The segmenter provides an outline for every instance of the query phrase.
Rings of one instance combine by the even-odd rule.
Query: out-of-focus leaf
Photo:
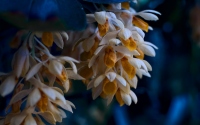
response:
[[[17,27],[25,29],[34,30],[43,30],[41,31],[48,30],[81,30],[85,28],[86,23],[86,19],[84,10],[82,8],[81,4],[76,1],[78,0],[1,0],[0,7],[0,18],[1,18]]]
[[[86,1],[95,3],[106,4],[114,3],[118,3],[130,1],[132,0],[84,0]]]

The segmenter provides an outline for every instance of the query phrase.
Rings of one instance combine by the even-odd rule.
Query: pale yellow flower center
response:
[[[45,112],[47,109],[48,102],[48,98],[44,93],[40,91],[41,95],[41,99],[37,102],[37,106],[41,112]]]
[[[67,80],[68,80],[67,74],[63,71],[65,70],[62,70],[61,74],[57,77],[64,82]]]
[[[111,46],[108,46],[105,50],[104,61],[105,65],[110,68],[114,67],[116,62],[117,58],[116,54]]]
[[[144,55],[143,51],[138,48],[136,50],[138,51],[140,55],[134,57],[144,60],[142,59],[144,59]]]
[[[132,23],[136,26],[147,32],[148,32],[148,27],[149,27],[148,23],[147,23],[141,19],[135,16],[133,16],[133,18]]]
[[[111,82],[106,78],[105,80],[104,78],[103,85],[103,93],[106,95],[114,95],[116,93],[117,89],[117,84],[115,80],[112,82]]]
[[[129,63],[127,58],[125,57],[124,56],[121,60],[121,63],[124,70],[128,75],[131,80],[135,75],[136,73],[136,70],[134,66],[133,66]]]
[[[135,50],[137,48],[137,44],[135,40],[131,37],[130,37],[126,40],[125,40],[122,38],[120,38],[121,41],[124,45],[126,47],[131,51]]]
[[[109,23],[107,18],[106,21],[103,25],[99,24],[98,25],[99,32],[100,36],[103,36],[108,32],[109,28]]]
[[[50,32],[43,32],[42,36],[42,40],[43,44],[47,46],[47,47],[51,47],[53,43],[53,34]]]

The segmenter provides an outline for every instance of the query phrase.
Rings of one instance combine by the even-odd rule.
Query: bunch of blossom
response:
[[[99,96],[107,100],[107,105],[111,102],[114,96],[120,105],[130,105],[133,101],[137,104],[137,97],[131,88],[137,88],[138,77],[142,79],[142,75],[150,77],[149,73],[152,69],[151,65],[144,59],[145,55],[150,56],[155,56],[155,52],[156,46],[149,42],[144,41],[145,32],[152,29],[144,20],[151,20],[155,21],[159,18],[154,14],[160,14],[159,12],[152,10],[146,10],[139,12],[137,12],[129,6],[128,2],[123,2],[125,3],[113,4],[107,7],[106,11],[95,12],[94,14],[87,14],[88,27],[73,48],[74,50],[81,43],[79,49],[83,51],[79,54],[81,62],[68,56],[53,56],[50,52],[52,45],[56,44],[59,48],[63,49],[64,45],[64,41],[69,39],[67,32],[38,32],[22,31],[16,35],[18,36],[11,45],[21,45],[18,50],[14,55],[12,62],[12,71],[9,73],[0,73],[0,77],[2,82],[0,86],[0,93],[3,97],[13,92],[13,95],[6,109],[8,113],[0,122],[0,124],[6,124],[17,125],[21,124],[28,125],[44,124],[41,118],[52,124],[58,122],[62,122],[62,118],[66,117],[65,111],[62,109],[72,112],[73,103],[65,99],[64,92],[68,92],[70,88],[70,79],[81,80],[87,84],[87,89],[92,89],[92,96],[94,100]],[[24,41],[22,35],[26,36]],[[93,33],[88,35],[88,31]]]
[[[22,45],[14,55],[12,62],[12,72],[8,73],[1,73],[2,82],[0,86],[0,95],[5,96],[13,92],[13,95],[8,106],[7,105],[6,111],[10,110],[6,117],[1,121],[4,124],[18,125],[21,124],[27,125],[34,124],[32,125],[40,124],[44,124],[40,117],[44,118],[48,123],[54,124],[57,122],[62,122],[62,118],[66,118],[66,113],[62,109],[72,112],[72,107],[75,108],[72,102],[65,99],[63,91],[66,92],[70,89],[70,79],[84,79],[77,74],[77,69],[75,64],[80,62],[68,56],[53,56],[49,50],[53,43],[54,42],[58,47],[63,48],[64,43],[62,39],[68,39],[67,33],[63,32],[27,32],[25,31],[21,34],[27,34],[26,38],[23,42]],[[69,63],[71,67],[65,67],[65,63]],[[61,89],[57,87],[55,87],[60,85]]]
[[[92,89],[92,96],[94,100],[99,96],[107,100],[107,105],[111,102],[114,96],[120,105],[121,106],[125,104],[130,105],[133,101],[137,104],[137,97],[131,89],[137,87],[138,78],[136,77],[142,78],[143,75],[150,77],[149,71],[153,70],[151,66],[144,58],[145,55],[150,56],[155,56],[155,52],[156,46],[149,42],[144,41],[144,37],[145,35],[143,31],[147,32],[152,29],[143,19],[156,21],[159,18],[154,14],[160,14],[159,12],[152,10],[145,10],[137,13],[134,9],[129,6],[128,2],[124,2],[126,3],[113,4],[108,7],[108,11],[104,11],[96,12],[93,14],[87,14],[88,23],[93,24],[97,23],[97,27],[94,33],[87,38],[78,41],[78,43],[82,43],[82,47],[83,51],[80,55],[80,59],[85,62],[79,67],[78,71],[81,76],[85,78],[84,82],[87,84],[87,89]]]

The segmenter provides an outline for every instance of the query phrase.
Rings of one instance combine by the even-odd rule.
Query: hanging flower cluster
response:
[[[153,70],[151,66],[144,58],[145,55],[155,57],[155,52],[156,46],[149,42],[144,41],[144,37],[145,35],[143,31],[147,32],[152,29],[144,20],[151,20],[155,21],[159,18],[154,14],[160,14],[159,12],[152,10],[146,10],[139,12],[135,12],[135,10],[129,7],[127,2],[120,4],[114,4],[108,7],[110,12],[104,11],[96,12],[93,14],[87,14],[88,23],[97,23],[97,27],[94,33],[90,37],[86,38],[82,41],[82,47],[84,51],[81,53],[80,57],[82,61],[86,61],[78,71],[82,77],[86,78],[87,89],[92,89],[92,96],[94,100],[99,96],[107,100],[107,105],[111,102],[114,96],[120,105],[121,106],[125,104],[130,105],[133,101],[137,104],[137,97],[131,88],[136,88],[138,79],[137,77],[142,78],[143,75],[150,77],[149,71]]]
[[[133,101],[137,104],[137,97],[131,88],[137,88],[138,77],[142,79],[142,75],[150,77],[149,73],[152,69],[151,65],[144,59],[144,55],[151,56],[155,56],[155,52],[156,46],[149,42],[144,41],[144,31],[147,32],[152,29],[144,20],[151,20],[155,21],[159,18],[154,14],[160,14],[159,12],[152,10],[148,10],[137,12],[129,6],[129,5],[126,1],[125,3],[113,4],[107,7],[107,11],[96,12],[93,14],[87,14],[87,19],[89,28],[97,26],[96,27],[92,34],[74,44],[74,50],[81,43],[79,49],[83,50],[80,54],[80,61],[79,61],[68,56],[53,56],[50,52],[52,45],[56,44],[59,48],[63,49],[64,45],[64,40],[68,40],[69,36],[66,32],[41,32],[21,31],[11,44],[12,46],[21,45],[18,50],[14,55],[12,62],[12,71],[9,73],[0,73],[0,77],[2,82],[0,86],[0,93],[3,97],[13,92],[13,95],[5,111],[10,111],[0,123],[6,124],[17,125],[21,124],[28,125],[44,124],[41,118],[52,124],[56,124],[56,122],[62,122],[62,118],[66,117],[65,111],[62,109],[72,112],[72,108],[75,108],[72,102],[65,99],[64,95],[70,88],[70,79],[81,80],[87,85],[87,89],[92,89],[92,96],[94,100],[99,96],[107,100],[108,105],[112,100],[115,97],[121,107],[123,104],[130,105]],[[22,38],[22,34],[27,37],[23,40],[18,40]]]

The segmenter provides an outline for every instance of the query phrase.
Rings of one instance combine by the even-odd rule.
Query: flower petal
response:
[[[136,94],[132,91],[130,91],[130,95],[135,104],[139,101],[138,100]]]
[[[41,63],[37,63],[39,64],[34,65],[29,71],[27,74],[25,79],[28,80],[36,74],[42,66],[44,64]]]
[[[94,13],[94,17],[97,22],[102,25],[106,22],[106,12],[104,11],[100,11],[102,12],[96,12]]]
[[[13,90],[16,84],[15,77],[16,76],[13,75],[9,76],[4,80],[0,86],[0,95],[4,96],[3,97],[11,93]]]
[[[104,74],[99,76],[95,79],[94,83],[94,87],[96,87],[105,79],[105,75]]]
[[[150,46],[143,44],[140,46],[140,48],[144,53],[145,54],[149,56],[155,57],[156,54],[154,49]]]
[[[10,124],[11,125],[20,125],[22,123],[26,116],[26,114],[20,114],[15,116],[11,119]]]
[[[120,83],[124,86],[126,86],[126,80],[121,76],[117,74],[116,73],[116,78],[119,82]]]
[[[64,45],[64,44],[61,34],[58,32],[54,32],[53,35],[54,42],[59,48],[63,49]]]
[[[120,38],[121,38],[125,40],[129,39],[131,37],[132,33],[129,29],[125,28],[123,29],[125,30],[120,30],[119,34],[118,34]]]
[[[106,76],[110,82],[113,82],[114,81],[116,77],[116,73],[114,72],[109,72],[105,74],[107,75]]]
[[[35,120],[31,114],[27,114],[29,115],[25,118],[24,125],[37,125],[36,121]]]
[[[108,41],[111,39],[116,38],[119,32],[118,29],[117,31],[109,32],[104,36],[99,44],[99,45],[108,44]]]
[[[9,105],[11,105],[16,102],[22,99],[28,95],[32,90],[33,89],[26,89],[28,90],[23,90],[19,92],[15,95],[14,95],[10,101]]]
[[[126,105],[130,106],[132,101],[131,96],[127,94],[122,91],[121,92],[121,96],[123,100]]]
[[[26,105],[27,103],[27,107],[31,106],[31,107],[35,105],[36,105],[37,102],[41,99],[41,95],[39,90],[37,89],[39,88],[37,88],[33,89],[33,90],[29,95],[27,101]]]

